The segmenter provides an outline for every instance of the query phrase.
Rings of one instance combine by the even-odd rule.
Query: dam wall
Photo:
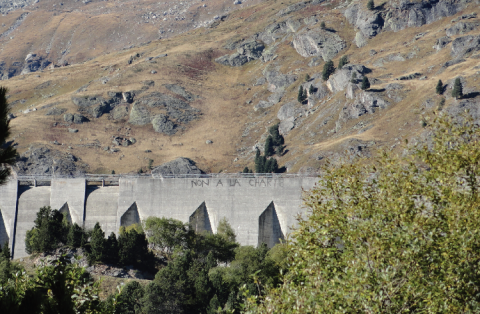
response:
[[[43,206],[50,206],[63,212],[70,221],[91,230],[98,221],[107,236],[110,232],[118,233],[120,227],[138,223],[151,216],[173,218],[189,224],[197,231],[216,232],[220,221],[225,217],[234,230],[239,244],[257,246],[263,242],[272,247],[288,234],[295,223],[297,214],[304,214],[302,207],[302,191],[311,189],[319,179],[314,177],[275,175],[262,176],[252,175],[203,175],[166,178],[146,176],[131,177],[121,176],[91,176],[83,178],[23,177],[12,178],[6,185],[0,187],[0,244],[8,240],[14,258],[20,258],[28,255],[25,251],[25,233],[32,228],[39,208]]]

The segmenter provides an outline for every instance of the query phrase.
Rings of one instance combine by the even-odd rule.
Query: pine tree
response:
[[[242,172],[243,173],[249,173],[249,168],[247,167],[245,167]]]
[[[9,174],[10,176],[10,170],[9,166],[13,166],[16,162],[17,154],[16,150],[12,146],[13,143],[7,144],[6,141],[10,135],[10,131],[8,115],[9,106],[6,98],[7,88],[3,87],[0,87],[0,185],[6,184]]]
[[[255,165],[255,172],[258,173],[264,173],[265,171],[266,157],[262,155],[260,155]]]
[[[356,72],[352,72],[351,83],[356,84],[357,82],[357,74]]]
[[[367,3],[367,9],[370,10],[374,10],[375,7],[374,0],[369,0]]]
[[[273,155],[274,153],[273,137],[270,135],[266,138],[265,147],[264,151],[265,157],[269,157]]]
[[[312,95],[314,93],[315,89],[312,84],[311,86],[310,84],[309,90],[309,94]]]
[[[309,79],[311,79],[309,74],[307,73],[305,76],[305,81],[307,82],[311,80]]]
[[[361,88],[362,90],[366,90],[370,88],[370,83],[367,77],[365,76],[364,75],[362,82]]]
[[[321,29],[326,29],[326,25],[324,21],[322,21],[320,25]]]
[[[324,67],[322,73],[322,78],[325,82],[329,78],[331,74],[333,74],[335,70],[334,66],[333,61],[329,60],[324,65]]]
[[[112,232],[107,239],[105,243],[105,248],[104,261],[108,263],[112,263],[113,264],[118,263],[119,259],[119,248],[117,239],[115,234]]]
[[[90,264],[94,264],[93,263],[102,261],[104,259],[105,243],[106,245],[105,235],[98,222],[97,222],[93,230],[91,237],[90,243],[91,251],[88,257]]]
[[[305,101],[304,94],[304,90],[302,86],[301,87],[300,85],[298,94],[297,99],[299,103],[303,103],[304,99]]]
[[[452,92],[452,97],[458,99],[463,97],[463,89],[462,84],[460,78],[456,78],[454,82],[454,86]]]
[[[284,144],[284,138],[279,132],[279,124],[276,124],[269,128],[269,132],[273,139],[273,144],[274,146],[278,146]]]
[[[343,66],[347,64],[348,64],[348,57],[345,55],[340,58],[338,68],[341,69],[342,69]]]
[[[67,245],[72,248],[78,248],[82,246],[82,243],[84,239],[84,230],[76,223],[74,223],[74,224],[70,226],[69,231],[67,237]]]
[[[436,87],[436,93],[439,95],[443,94],[443,84],[441,80],[439,80]]]

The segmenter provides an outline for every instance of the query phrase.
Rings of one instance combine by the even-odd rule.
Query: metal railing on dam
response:
[[[216,232],[218,224],[223,218],[227,219],[236,233],[238,242],[244,245],[257,245],[264,242],[272,246],[288,233],[297,222],[297,215],[306,213],[302,206],[302,192],[313,188],[319,177],[300,174],[263,174],[217,173],[215,174],[181,175],[112,175],[88,174],[76,177],[63,176],[25,175],[14,176],[4,185],[0,186],[0,243],[9,242],[15,258],[26,256],[25,247],[25,233],[33,227],[37,212],[41,207],[48,206],[59,210],[67,216],[71,222],[89,229],[99,222],[106,235],[112,232],[118,233],[120,227],[141,222],[151,216],[173,218],[211,232]]]

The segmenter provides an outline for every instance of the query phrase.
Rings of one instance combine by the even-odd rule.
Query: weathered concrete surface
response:
[[[101,227],[107,237],[112,232],[118,233],[117,215],[119,191],[119,187],[115,186],[110,186],[108,187],[87,187],[86,191],[85,218],[84,227],[87,229],[93,229],[96,223],[99,222]]]
[[[51,188],[50,205],[52,209],[68,208],[72,223],[76,223],[80,226],[83,226],[85,204],[86,182],[84,178],[71,178],[67,179],[52,179],[51,184]]]
[[[16,214],[17,204],[18,186],[16,178],[11,178],[11,180],[7,182],[7,184],[0,186],[0,215],[1,213],[0,222],[0,244],[2,248],[7,240],[9,243],[9,247],[12,248],[12,244],[14,237],[15,216]]]
[[[50,195],[51,193],[50,186],[31,187],[25,186],[19,186],[18,191],[19,195],[18,199],[16,221],[14,244],[13,242],[14,258],[20,258],[28,255],[25,251],[25,240],[26,232],[32,228],[33,228],[37,213],[41,207],[48,206],[50,205]]]
[[[16,178],[0,188],[0,205],[2,217],[5,223],[0,222],[0,237],[4,238],[16,230],[14,237],[10,236],[15,258],[26,256],[24,239],[27,230],[31,229],[39,208],[43,206],[48,206],[66,212],[71,220],[91,230],[98,221],[107,236],[112,232],[118,233],[120,226],[127,226],[140,222],[150,216],[173,218],[190,224],[198,231],[216,232],[220,220],[225,217],[235,231],[239,244],[256,246],[264,242],[270,247],[286,236],[296,223],[295,216],[305,211],[301,208],[302,200],[302,189],[310,190],[318,179],[314,177],[226,177],[186,178],[163,178],[141,177],[137,178],[119,177],[118,186],[87,186],[85,179],[51,179],[51,186],[19,186]]]

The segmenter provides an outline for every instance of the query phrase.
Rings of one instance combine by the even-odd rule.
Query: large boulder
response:
[[[479,51],[480,49],[480,35],[475,36],[471,35],[467,35],[469,36],[465,36],[457,38],[452,42],[451,52],[451,56],[458,59],[463,57],[467,54],[475,51]]]
[[[153,108],[164,108],[168,109],[172,108],[181,109],[187,109],[191,108],[188,103],[180,99],[158,92],[154,92],[137,99],[136,104],[141,104]]]
[[[297,76],[292,74],[282,74],[281,72],[274,70],[268,70],[267,68],[265,72],[264,70],[264,74],[269,84],[268,86],[268,90],[272,92],[276,92],[278,93],[282,91],[287,87],[294,83],[297,79]]]
[[[143,106],[138,104],[134,104],[131,109],[130,114],[129,121],[127,121],[131,124],[138,125],[145,125],[151,122],[151,119],[149,111]]]
[[[163,133],[167,135],[171,135],[175,134],[177,130],[176,127],[175,123],[168,119],[168,116],[167,116],[163,114],[160,114],[155,116],[152,120],[152,124],[155,131],[159,133]]]
[[[359,3],[356,3],[351,5],[346,9],[344,14],[348,22],[356,26],[365,38],[370,38],[375,36],[381,31],[383,24],[383,19],[381,15],[375,11],[371,11],[366,9],[364,5]]]
[[[357,93],[355,101],[351,104],[349,104],[342,109],[339,116],[340,120],[346,121],[351,119],[355,119],[366,114],[371,114],[375,113],[379,109],[383,109],[389,106],[391,103],[385,100],[375,93],[367,91],[362,91],[364,92]]]
[[[452,41],[449,37],[445,36],[444,37],[438,38],[433,48],[438,51],[437,52],[444,48]]]
[[[325,61],[330,60],[336,56],[340,51],[346,48],[346,44],[339,35],[320,28],[311,30],[299,34],[294,37],[293,42],[294,47],[299,54],[304,57],[321,56]]]
[[[301,27],[301,20],[296,20],[291,19],[278,23],[274,23],[267,26],[263,32],[258,35],[258,38],[264,42],[265,44],[269,45],[273,43],[278,39],[283,38],[287,34],[295,32]]]
[[[186,91],[185,88],[179,85],[173,84],[164,84],[163,86],[165,87],[172,92],[184,98],[188,101],[192,101],[196,99],[197,97],[191,93]]]
[[[362,65],[347,64],[330,76],[326,83],[327,86],[331,92],[335,93],[339,91],[344,90],[347,85],[352,79],[352,74],[355,73],[358,81],[360,81],[366,73],[371,72],[369,69]]]
[[[215,58],[215,62],[225,65],[234,67],[241,66],[250,61],[255,60],[260,58],[265,47],[263,43],[256,40],[249,40],[244,42],[243,42],[237,46],[237,52],[233,54],[229,55],[225,55],[216,59]]]
[[[453,36],[467,33],[475,29],[479,26],[479,22],[459,22],[454,25],[446,30],[446,35],[449,36]]]
[[[166,176],[184,174],[203,174],[204,172],[196,166],[195,162],[187,158],[179,157],[179,158],[156,167],[152,170],[152,174]]]

